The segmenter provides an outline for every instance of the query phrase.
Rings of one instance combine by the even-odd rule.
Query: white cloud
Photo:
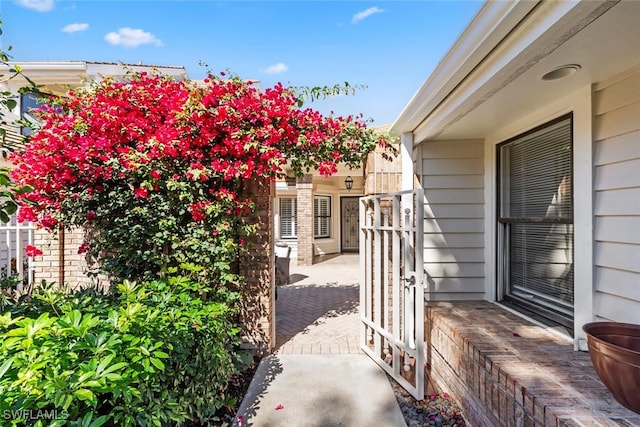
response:
[[[288,70],[288,66],[285,64],[281,62],[271,65],[264,70],[265,73],[270,74],[277,74],[285,72]]]
[[[357,13],[352,17],[352,23],[355,24],[365,19],[374,14],[380,13],[384,12],[384,10],[379,8],[380,7],[372,7]]]
[[[74,24],[69,24],[65,26],[60,30],[63,32],[72,33],[85,31],[89,28],[89,24],[85,23],[72,23]]]
[[[161,46],[163,45],[161,40],[157,38],[152,34],[139,29],[135,29],[127,27],[123,27],[116,32],[111,32],[105,35],[104,39],[110,44],[118,46],[131,47],[137,47],[146,44],[153,44],[156,46]]]
[[[15,0],[15,3],[20,6],[40,12],[48,12],[54,8],[54,0]]]

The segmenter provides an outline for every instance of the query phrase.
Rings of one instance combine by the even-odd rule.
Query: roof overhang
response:
[[[21,67],[23,75],[27,77],[38,85],[42,85],[55,92],[65,93],[69,88],[80,87],[92,80],[99,80],[107,76],[120,77],[124,76],[129,72],[148,72],[155,70],[167,75],[179,77],[186,77],[186,69],[181,66],[158,66],[152,65],[78,61],[32,61],[24,62],[17,61],[7,64],[0,64],[0,72],[6,80],[9,75],[9,68],[17,65]],[[5,83],[12,87],[20,87],[27,84],[26,80],[19,75]]]
[[[534,1],[520,0],[511,2],[491,1],[485,3],[473,20],[394,123],[391,130],[393,134],[413,133],[416,144],[424,140],[482,138],[507,120],[513,120],[552,101],[561,95],[601,80],[639,62],[640,56],[637,46],[640,34],[637,18],[640,14],[640,2],[598,1]],[[551,69],[567,63],[581,64],[581,70],[566,80],[548,82],[541,79],[542,75]]]

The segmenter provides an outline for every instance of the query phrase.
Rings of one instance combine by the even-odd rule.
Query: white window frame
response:
[[[510,210],[510,189],[500,187],[511,182],[508,173],[501,169],[510,165],[512,160],[510,156],[505,155],[503,149],[522,143],[529,147],[538,143],[530,140],[538,141],[539,135],[543,133],[542,138],[546,140],[548,133],[562,124],[563,136],[568,138],[571,146],[570,157],[566,158],[568,169],[561,172],[573,174],[573,114],[565,114],[497,145],[497,159],[499,160],[497,170],[499,184],[497,189],[498,207],[497,217],[498,225],[498,257],[504,261],[500,263],[501,267],[497,274],[498,284],[498,290],[497,295],[499,300],[512,303],[521,309],[539,314],[541,317],[568,326],[573,323],[573,313],[574,305],[566,301],[554,300],[554,292],[560,292],[553,283],[543,285],[549,293],[524,286],[517,291],[510,285],[509,272],[511,266],[511,256],[515,256],[509,248],[511,241],[511,227],[524,226],[568,226],[572,230],[564,237],[571,238],[569,261],[572,271],[574,263],[573,206],[565,206],[561,209],[563,214],[556,213],[544,215],[540,212],[545,209],[539,207],[540,213],[530,206],[537,214],[525,213],[517,213],[513,214]],[[532,280],[542,280],[539,275],[533,273]],[[572,297],[575,287],[572,279],[570,280]],[[569,186],[571,196],[573,193],[573,186],[572,181]],[[548,222],[544,221],[549,217],[553,218]],[[549,172],[558,172],[550,168]],[[556,144],[560,141],[556,136]],[[568,141],[562,140],[563,145]],[[564,135],[568,128],[568,135]],[[528,152],[525,156],[532,156]],[[568,198],[573,201],[573,196]]]
[[[593,271],[593,186],[592,88],[589,84],[549,105],[499,129],[487,137],[485,147],[485,167],[491,173],[485,173],[485,199],[492,203],[485,203],[485,258],[487,262],[485,289],[487,300],[496,301],[496,273],[499,260],[497,256],[496,185],[497,176],[496,163],[496,145],[564,114],[573,113],[573,117],[574,219],[574,349],[586,350],[586,338],[581,326],[585,323],[593,321]]]
[[[279,232],[280,238],[286,239],[293,238],[297,238],[297,201],[296,197],[281,197],[279,200],[278,210],[279,214]],[[282,213],[286,211],[283,204],[287,202],[291,203],[289,210],[291,212],[286,212],[286,215]],[[286,228],[291,230],[291,233],[285,233],[282,231]],[[285,221],[289,221],[286,227],[284,227]]]
[[[330,238],[331,236],[332,209],[331,196],[317,195],[314,198],[314,238]],[[320,209],[321,211],[320,204],[321,202],[326,202],[323,209],[321,214]],[[323,226],[325,231],[322,230]]]

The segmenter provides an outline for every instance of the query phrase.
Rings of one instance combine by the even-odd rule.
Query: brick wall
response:
[[[266,181],[253,181],[245,183],[244,194],[250,194],[256,205],[256,211],[252,213],[246,218],[247,222],[260,225],[256,234],[250,237],[247,243],[249,252],[241,256],[240,263],[240,272],[245,279],[240,319],[243,329],[243,339],[246,348],[250,348],[260,355],[268,352],[275,346],[275,338],[274,331],[275,325],[274,310],[275,298],[274,291],[275,263],[273,239],[273,202],[275,194],[275,183]]]
[[[43,280],[54,282],[58,285],[62,284],[69,285],[72,289],[98,283],[104,286],[109,284],[104,276],[94,277],[89,276],[90,265],[84,255],[78,253],[78,249],[83,242],[84,231],[80,228],[69,231],[59,231],[54,235],[43,229],[37,229],[34,234],[34,244],[43,251],[43,255],[34,259],[34,269],[35,283],[38,284]]]
[[[428,366],[426,370],[426,383],[432,390],[448,392],[462,409],[464,418],[472,426],[519,426],[544,427],[548,426],[615,425],[640,425],[640,416],[620,405],[600,381],[586,352],[575,352],[570,341],[486,301],[431,303],[426,308],[425,337]]]
[[[296,184],[297,194],[297,265],[313,265],[314,243],[314,238],[313,221],[314,217],[313,206],[313,192],[312,175],[308,174],[298,179]]]

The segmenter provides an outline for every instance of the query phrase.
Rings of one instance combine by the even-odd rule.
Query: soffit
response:
[[[544,46],[529,46],[522,50],[521,54],[489,80],[470,91],[468,96],[457,99],[453,91],[450,96],[450,105],[442,104],[427,117],[415,131],[415,143],[428,139],[455,139],[482,138],[503,125],[541,108],[581,88],[606,79],[640,62],[640,27],[637,23],[640,16],[640,2],[632,1],[616,2],[597,2],[604,12],[595,9],[589,14],[576,8],[538,41],[557,44],[545,52]],[[548,71],[559,66],[572,63],[579,64],[582,68],[571,77],[555,81],[542,81],[541,76]],[[573,35],[567,25],[583,26]],[[583,2],[577,6],[593,7],[594,2]],[[467,84],[473,85],[472,74]]]

